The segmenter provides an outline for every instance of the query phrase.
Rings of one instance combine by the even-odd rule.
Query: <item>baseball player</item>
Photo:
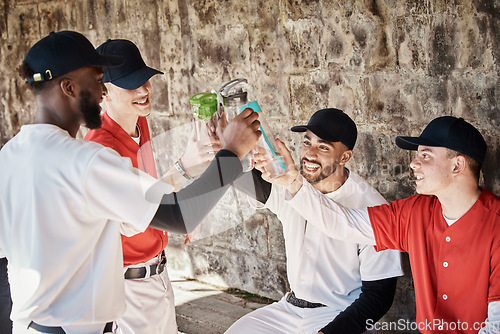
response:
[[[326,198],[292,167],[289,173],[270,182],[286,184],[289,203],[309,222],[331,237],[346,241],[375,245],[376,250],[395,249],[409,253],[415,288],[417,312],[416,327],[422,334],[439,333],[500,333],[500,197],[478,186],[481,165],[484,159],[487,146],[480,132],[462,118],[443,116],[430,122],[419,137],[396,137],[396,143],[400,148],[417,151],[410,165],[415,177],[417,195],[385,205],[354,210],[346,207],[338,200]],[[289,164],[294,164],[285,146],[279,143]],[[326,220],[330,224],[321,224]]]
[[[118,319],[125,310],[122,257],[120,231],[142,232],[149,226],[179,233],[190,232],[208,212],[242,171],[240,160],[255,144],[260,134],[258,116],[249,109],[245,110],[227,126],[220,136],[222,148],[204,173],[189,186],[176,193],[172,192],[173,187],[133,167],[129,158],[121,157],[116,151],[93,142],[74,139],[82,123],[93,129],[101,125],[100,115],[103,92],[102,66],[117,66],[124,62],[122,57],[99,55],[89,41],[78,32],[62,31],[45,36],[29,50],[19,70],[35,95],[38,105],[34,124],[26,125],[0,151],[0,257],[8,257],[13,305],[11,315],[15,333],[102,333],[107,323]]]
[[[291,290],[279,301],[247,314],[232,325],[226,333],[352,333],[362,333],[366,331],[366,323],[369,319],[376,321],[388,311],[392,304],[396,286],[397,276],[402,276],[400,253],[396,251],[386,251],[377,253],[372,245],[337,240],[323,232],[321,226],[329,226],[329,220],[316,215],[314,222],[302,215],[301,211],[318,210],[325,198],[335,199],[351,209],[386,203],[383,197],[358,175],[344,166],[352,157],[357,135],[356,124],[341,110],[330,108],[320,110],[313,114],[307,125],[292,127],[292,131],[305,133],[300,154],[300,174],[319,194],[313,207],[307,202],[290,205],[286,186],[268,183],[261,178],[259,172],[253,171],[253,180],[238,180],[235,184],[239,189],[250,194],[255,183],[255,197],[261,205],[276,214],[282,223],[287,263],[287,274]],[[265,172],[265,160],[255,166]],[[300,176],[297,171],[292,180]],[[260,156],[256,155],[256,160],[260,160]]]
[[[150,114],[152,90],[149,79],[154,75],[163,73],[146,65],[136,45],[129,40],[117,39],[107,41],[97,48],[97,52],[102,55],[116,55],[124,57],[125,61],[121,66],[105,69],[103,78],[106,88],[104,95],[105,112],[102,116],[102,128],[87,131],[85,138],[116,150],[122,156],[130,158],[134,167],[138,168],[156,178],[156,168],[151,145],[149,129],[146,118]],[[123,261],[124,265],[126,308],[125,314],[115,322],[117,327],[116,332],[134,334],[147,333],[177,333],[174,296],[166,267],[164,250],[168,242],[167,232],[148,227],[144,232],[129,237],[122,235]],[[183,176],[196,177],[201,164],[206,168],[220,147],[214,134],[210,142],[190,141],[185,154],[179,161],[177,166],[185,169],[182,173],[174,167],[166,174],[170,184],[175,184],[178,189],[189,179]]]

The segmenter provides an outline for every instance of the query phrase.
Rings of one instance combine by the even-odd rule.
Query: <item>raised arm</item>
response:
[[[370,221],[367,209],[349,209],[344,207],[326,196],[310,185],[307,181],[300,178],[302,183],[300,190],[293,196],[289,193],[285,199],[288,200],[290,205],[310,223],[320,229],[326,235],[332,238],[349,242],[370,245],[375,245],[375,239],[373,230]]]
[[[217,153],[221,148],[220,141],[215,132],[214,129],[210,129],[205,123],[201,123],[203,133],[201,135],[197,126],[194,127],[190,135],[184,152],[181,158],[177,161],[175,165],[170,168],[161,180],[174,186],[176,192],[183,188],[189,181],[189,178],[196,178],[206,170]]]
[[[247,154],[252,148],[260,136],[258,114],[250,109],[246,109],[235,118],[234,118],[221,134],[222,150],[218,152],[215,158],[200,178],[187,187],[176,193],[164,194],[158,209],[149,226],[159,229],[182,234],[192,232],[201,221],[222,197],[230,185],[242,173],[242,167],[239,159]]]
[[[261,174],[263,179],[274,184],[279,184],[286,187],[288,191],[286,198],[290,205],[310,223],[320,229],[323,233],[332,238],[345,241],[362,244],[375,245],[375,239],[369,218],[367,209],[349,209],[342,206],[326,196],[309,184],[300,174],[296,167],[289,151],[285,145],[279,140],[276,141],[279,149],[282,153],[288,168],[287,173],[279,178],[269,179],[268,173],[264,172]],[[260,164],[255,166],[260,169]]]
[[[151,227],[176,233],[190,233],[220,200],[234,180],[241,175],[242,169],[241,163],[238,157],[230,151],[226,150],[222,150],[217,153],[215,158],[202,176],[190,185],[176,193],[167,194],[163,195],[161,203],[154,217],[150,224]]]

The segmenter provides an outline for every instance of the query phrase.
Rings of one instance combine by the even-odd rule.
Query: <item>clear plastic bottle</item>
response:
[[[218,121],[217,106],[217,95],[213,93],[204,92],[193,95],[189,100],[192,106],[193,113],[194,117],[194,125],[196,129],[197,135],[197,141],[201,140],[205,136],[210,136],[215,132],[217,125]]]
[[[238,115],[243,109],[239,109],[243,106],[247,104],[248,96],[249,86],[246,79],[242,78],[238,78],[230,81],[226,83],[219,89],[218,93],[222,99],[224,110],[228,123]],[[249,152],[246,156],[241,159],[244,173],[245,172],[253,169],[253,153]]]
[[[276,145],[275,139],[273,135],[269,125],[264,115],[260,113],[261,109],[257,102],[250,102],[240,107],[241,112],[246,108],[250,108],[259,114],[259,120],[261,124],[260,129],[262,134],[257,143],[258,148],[257,149],[262,152],[265,152],[266,158],[268,162],[265,167],[264,167],[266,171],[270,172],[270,178],[272,179],[283,175],[287,172],[287,168],[284,162],[283,156],[279,150]]]

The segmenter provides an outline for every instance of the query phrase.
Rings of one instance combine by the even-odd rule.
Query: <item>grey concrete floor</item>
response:
[[[177,276],[169,273],[175,297],[177,321],[179,333],[186,334],[217,334],[224,333],[227,328],[238,319],[244,315],[271,302],[257,298],[250,298],[240,293],[228,292],[223,288],[192,280]]]

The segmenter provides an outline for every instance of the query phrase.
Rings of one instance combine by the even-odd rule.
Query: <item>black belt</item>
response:
[[[313,303],[296,297],[293,291],[292,291],[287,295],[286,300],[287,302],[297,307],[302,308],[312,308],[325,307],[326,305],[319,303]]]
[[[38,331],[42,333],[53,334],[66,334],[66,333],[62,327],[53,327],[40,325],[32,321],[29,325],[28,328]],[[111,333],[113,324],[114,323],[110,322],[105,325],[103,332],[104,333]]]
[[[125,273],[124,275],[125,279],[138,279],[145,278],[147,274],[147,272],[146,267],[142,267],[138,268],[128,268]],[[165,269],[166,265],[166,258],[164,252],[163,253],[162,251],[161,260],[158,264],[152,265],[149,266],[150,270],[150,276],[151,276],[162,273]]]

